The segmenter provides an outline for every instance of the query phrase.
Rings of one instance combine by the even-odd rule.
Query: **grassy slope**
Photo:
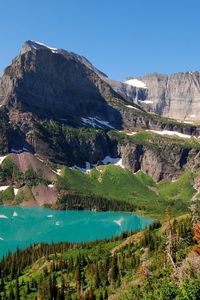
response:
[[[132,142],[136,144],[147,145],[151,145],[157,147],[162,148],[164,144],[169,144],[187,149],[187,148],[200,149],[200,144],[198,140],[194,137],[189,138],[182,138],[178,136],[161,135],[157,133],[148,131],[139,131],[135,134],[131,136],[126,134],[125,132],[113,131],[109,131],[108,134],[109,135],[111,139],[115,139],[123,143]]]
[[[110,166],[102,166],[92,170],[89,174],[83,174],[80,172],[64,167],[62,176],[58,180],[59,184],[67,190],[73,191],[85,195],[95,195],[105,197],[109,199],[113,199],[122,200],[134,204],[140,212],[150,215],[158,216],[163,214],[167,206],[173,206],[176,213],[187,212],[187,202],[192,196],[195,191],[192,186],[193,175],[188,172],[184,174],[175,182],[167,181],[163,181],[157,184],[153,182],[151,178],[141,172],[134,174],[127,170],[116,166],[108,165]],[[169,136],[164,137],[151,132],[142,131],[133,136],[129,136],[124,133],[115,131],[111,131],[107,133],[111,139],[115,139],[122,143],[132,142],[136,144],[147,144],[157,148],[159,151],[163,148],[164,144],[170,144],[175,147],[200,149],[200,145],[196,138],[186,139]],[[82,139],[87,139],[101,133],[101,130],[81,128],[73,128],[66,126],[65,130],[69,136],[76,136]],[[9,173],[12,178],[14,173],[16,178],[19,174],[13,171],[14,166],[7,163],[6,159],[1,166],[1,175],[4,176]],[[0,192],[0,203],[8,192]],[[10,195],[9,200],[14,197],[12,188],[12,198]],[[52,127],[50,126],[50,132],[52,131]],[[55,128],[61,128],[57,125]]]
[[[140,171],[135,174],[126,169],[124,169],[118,166],[108,165],[106,166],[100,166],[94,169],[88,174],[84,174],[79,171],[64,167],[61,176],[58,180],[59,184],[67,190],[74,191],[86,195],[96,195],[128,202],[134,204],[142,213],[158,217],[158,216],[162,215],[168,206],[172,206],[176,214],[179,214],[187,211],[187,201],[190,200],[195,191],[193,187],[192,188],[193,175],[187,172],[182,175],[177,181],[173,182],[166,180],[157,184],[147,175]]]
[[[199,261],[198,256],[195,252],[196,246],[193,237],[192,225],[189,218],[182,218],[181,220],[177,219],[176,227],[177,237],[179,241],[179,247],[175,249],[175,254],[177,266],[176,280],[174,280],[173,268],[170,263],[166,261],[165,248],[166,237],[162,227],[142,231],[131,236],[126,239],[121,239],[114,241],[107,241],[98,242],[96,245],[88,244],[73,247],[75,248],[62,253],[51,254],[46,257],[43,255],[32,264],[26,266],[19,278],[20,292],[23,295],[24,283],[34,281],[40,282],[43,274],[45,273],[46,282],[48,282],[48,272],[50,272],[52,265],[71,258],[76,262],[78,257],[83,254],[87,262],[82,272],[85,274],[84,287],[85,292],[89,286],[94,285],[95,299],[100,299],[100,291],[104,294],[106,289],[111,300],[131,300],[146,299],[159,300],[174,299],[178,300],[185,299],[198,299],[199,287],[199,267],[196,267],[197,274],[192,273],[195,263],[189,270],[185,259],[191,255]],[[112,267],[112,259],[114,252],[117,256],[118,265],[120,272],[117,273],[121,280],[117,281],[114,286],[107,282],[107,287],[101,285],[95,288],[93,279],[95,276],[95,265],[100,267],[103,262],[110,257],[110,267]],[[58,264],[55,271],[55,276],[58,288],[61,284],[61,277],[66,278],[67,285],[70,287],[72,299],[76,299],[76,289],[75,272],[76,268],[72,268],[69,274],[64,264],[62,270]],[[4,290],[8,292],[11,285],[15,288],[15,280],[10,280],[8,276],[5,280]],[[40,291],[30,285],[29,295],[25,299],[35,299],[35,294]],[[184,277],[180,279],[180,275],[181,265],[185,270]],[[100,272],[100,278],[102,278],[102,272]],[[34,248],[30,251],[34,252]]]

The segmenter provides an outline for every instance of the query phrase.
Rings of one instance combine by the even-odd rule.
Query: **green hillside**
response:
[[[14,254],[10,254],[0,262],[0,299],[9,300],[13,299],[44,300],[75,300],[79,299],[90,300],[139,300],[159,300],[184,300],[199,300],[200,289],[199,264],[199,243],[193,238],[194,234],[190,217],[173,220],[169,211],[165,216],[165,221],[162,227],[158,221],[145,230],[134,234],[129,233],[109,241],[101,241],[79,244],[62,243],[49,245],[45,244],[34,245],[24,250],[19,250]],[[168,244],[170,239],[172,243],[169,251]],[[172,260],[168,259],[168,250]]]
[[[184,173],[179,179],[174,182],[168,180],[164,180],[158,183],[156,183],[147,175],[140,171],[135,174],[126,169],[124,169],[119,166],[108,165],[106,166],[100,166],[91,170],[87,175],[77,170],[73,170],[67,167],[62,168],[61,177],[58,178],[58,186],[66,192],[69,193],[75,192],[81,195],[95,196],[103,197],[107,199],[117,200],[129,203],[138,211],[144,214],[155,216],[161,216],[167,207],[172,206],[176,214],[184,213],[188,211],[188,202],[196,191],[192,186],[194,175],[190,173]]]

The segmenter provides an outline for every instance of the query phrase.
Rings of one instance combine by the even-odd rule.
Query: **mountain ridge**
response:
[[[126,100],[139,105],[149,112],[152,112],[161,116],[166,117],[173,118],[194,124],[199,122],[199,115],[200,111],[199,107],[200,99],[200,73],[196,71],[194,72],[181,72],[169,75],[161,74],[155,72],[141,77],[131,77],[123,83],[104,78],[108,82],[109,82],[113,89],[126,99]],[[131,81],[129,79],[137,80],[141,82],[140,86],[129,84],[125,84]],[[144,88],[141,84],[143,84]]]

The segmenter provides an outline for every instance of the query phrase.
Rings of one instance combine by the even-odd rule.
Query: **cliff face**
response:
[[[168,117],[185,121],[195,122],[200,120],[200,72],[187,72],[183,73],[180,73],[169,75],[170,76],[154,73],[137,79],[145,85],[145,88],[139,87],[129,84],[112,81],[105,77],[105,81],[109,82],[113,89],[130,102],[133,102],[140,105],[147,111],[155,113],[161,116]]]
[[[68,127],[58,125],[47,129],[46,125],[44,123],[33,136],[32,143],[37,154],[45,159],[47,157],[54,161],[71,166],[77,165],[85,169],[87,161],[92,165],[101,164],[105,157],[109,156],[113,158],[121,157],[123,166],[134,173],[140,170],[150,175],[155,181],[159,181],[163,179],[175,179],[185,170],[190,170],[195,171],[199,170],[200,162],[200,145],[195,137],[190,141],[183,138],[171,137],[165,137],[149,132],[147,136],[143,138],[137,138],[141,132],[132,136],[122,134],[117,131],[111,132],[103,132],[102,130],[78,129],[68,130]]]
[[[119,152],[122,156],[122,162],[125,167],[133,172],[138,172],[136,171],[141,170],[151,176],[156,182],[165,179],[170,179],[172,180],[178,178],[183,170],[187,169],[189,167],[193,166],[193,171],[199,168],[200,159],[197,154],[199,154],[199,150],[191,149],[193,148],[187,149],[180,146],[176,146],[171,143],[166,143],[159,147],[155,147],[151,145],[138,145],[134,143],[130,142],[125,145],[123,144],[119,144],[118,147]]]
[[[157,74],[153,74],[142,78],[142,81],[144,81],[148,88],[148,95],[146,99],[152,101],[153,107],[153,111],[161,115],[182,120],[199,121],[200,117],[200,72],[187,72],[185,73],[179,73],[168,76]]]

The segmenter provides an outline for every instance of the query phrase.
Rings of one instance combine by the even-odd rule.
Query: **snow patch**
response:
[[[0,163],[1,165],[3,161],[7,156],[7,155],[5,156],[0,156]]]
[[[14,188],[14,195],[16,196],[19,190],[20,189]]]
[[[49,188],[53,188],[55,186],[53,184],[49,184],[48,186]]]
[[[147,89],[147,88],[146,84],[142,81],[137,79],[130,79],[126,81],[125,80],[125,84],[126,84],[130,85],[134,87]]]
[[[10,187],[8,186],[0,186],[0,191],[4,191],[8,188]]]
[[[118,165],[116,166],[121,166],[123,169],[124,167],[122,164],[122,159],[120,158],[111,158],[110,156],[106,156],[102,162],[104,165],[109,164]]]
[[[132,136],[136,134],[138,132],[126,132],[126,135]]]
[[[131,105],[124,105],[127,107],[132,109],[139,110],[139,109]]]
[[[57,169],[56,172],[56,174],[60,176],[61,174],[61,169]]]
[[[123,168],[125,168],[122,163],[122,159],[120,158],[113,158],[109,156],[106,156],[102,161],[98,161],[96,164],[92,164],[88,162],[85,163],[85,168],[80,167],[76,165],[75,164],[72,168],[71,166],[70,169],[75,170],[81,171],[81,172],[86,174],[90,173],[90,171],[94,168],[103,164],[104,165],[110,164],[122,167]]]
[[[193,124],[193,122],[189,121],[184,121],[185,124]]]
[[[153,104],[153,101],[149,100],[137,100],[140,101],[142,103],[149,104]]]
[[[177,179],[172,179],[171,182],[173,183],[177,181]]]
[[[60,176],[61,174],[61,169],[57,169],[56,171],[54,170],[52,170],[54,173]]]
[[[71,166],[71,169],[81,171],[83,173],[88,174],[91,170],[93,168],[97,166],[97,164],[91,164],[88,162],[85,163],[85,168],[82,168],[76,165],[75,164],[72,168]]]
[[[193,136],[185,134],[179,132],[173,131],[164,130],[160,131],[152,130],[145,130],[147,131],[156,133],[161,135],[165,135],[176,136],[183,138],[190,138]]]
[[[197,116],[193,114],[194,115],[190,115],[190,118],[195,118]]]
[[[109,122],[99,119],[101,118],[95,117],[88,117],[86,118],[82,117],[81,119],[84,124],[87,124],[93,127],[94,128],[100,128],[104,129],[106,127],[113,129],[116,129],[112,126],[111,126]]]
[[[37,154],[34,154],[38,160],[42,162],[43,164],[44,160],[40,158]]]
[[[53,53],[57,53],[58,52],[58,48],[53,48],[46,45],[42,43],[36,41],[32,41],[32,39],[29,43],[29,46],[33,49],[38,49],[42,47],[40,46],[50,49]]]

